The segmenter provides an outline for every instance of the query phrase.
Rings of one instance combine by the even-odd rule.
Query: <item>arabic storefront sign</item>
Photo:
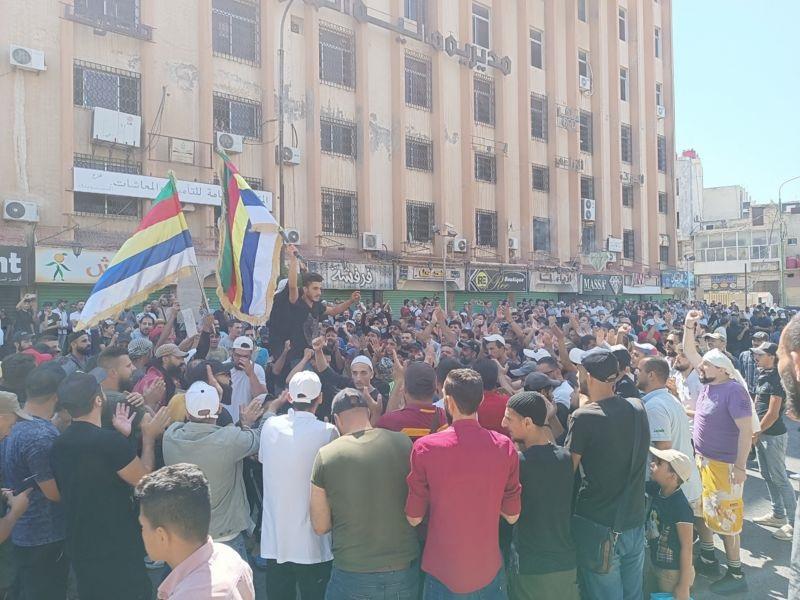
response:
[[[467,290],[478,292],[524,292],[528,291],[528,275],[527,270],[491,268],[474,268],[469,270]]]
[[[35,278],[37,283],[51,283],[94,284],[107,268],[110,261],[115,256],[115,251],[103,252],[83,250],[77,257],[71,248],[59,247],[37,247],[35,253]]]
[[[323,278],[323,287],[330,289],[344,289],[389,290],[393,289],[393,265],[372,264],[341,262],[309,262],[308,267],[311,272],[319,273]]]
[[[127,197],[154,199],[166,183],[168,179],[148,176],[74,167],[73,172],[73,190],[79,192],[106,194]],[[222,190],[219,185],[195,182],[177,181],[180,201],[186,203],[217,206],[221,206]],[[268,209],[272,212],[272,193],[263,191],[253,191],[264,202]]]
[[[530,291],[577,293],[578,289],[578,277],[577,270],[560,267],[540,267],[530,272]]]
[[[577,127],[580,120],[580,116],[578,110],[564,105],[557,105],[556,108],[557,125],[565,129],[575,130]]]
[[[444,270],[440,267],[415,266],[405,265],[398,265],[397,272],[397,278],[399,282],[407,281],[430,282],[441,287],[444,277]],[[453,284],[456,289],[463,290],[465,286],[465,269],[454,267],[453,268],[447,267],[447,282]],[[452,289],[449,284],[448,288]]]
[[[28,284],[30,280],[31,262],[30,252],[26,247],[6,246],[0,246],[0,285],[7,286],[23,286]]]
[[[693,274],[687,271],[666,271],[661,273],[662,288],[669,289],[687,289],[693,287],[691,283],[693,278]]]
[[[569,157],[561,156],[556,156],[554,160],[554,165],[558,168],[580,172],[584,171],[584,163],[583,159],[574,159]]]
[[[658,274],[631,273],[624,275],[623,293],[628,294],[661,294],[660,277]]]
[[[623,282],[623,277],[619,275],[615,275],[581,274],[581,289],[583,293],[589,293],[607,295],[617,295],[622,292]]]
[[[723,275],[711,275],[710,279],[711,283],[711,290],[721,290],[736,289],[738,286],[738,275],[725,274]]]

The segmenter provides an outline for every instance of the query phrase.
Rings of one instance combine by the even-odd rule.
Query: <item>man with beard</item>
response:
[[[135,369],[133,364],[127,353],[127,349],[119,346],[112,346],[103,351],[98,357],[98,369],[91,371],[99,380],[106,397],[102,418],[102,427],[113,430],[113,418],[116,413],[118,404],[125,404],[133,409],[134,414],[132,434],[129,438],[137,448],[140,435],[139,427],[145,412],[145,397],[139,393],[132,393],[132,376]]]
[[[457,346],[460,352],[459,357],[461,364],[465,367],[471,367],[477,359],[480,349],[479,343],[474,340],[463,340],[458,342]]]
[[[739,360],[741,367],[741,372],[744,377],[748,387],[748,391],[753,395],[754,394],[758,378],[758,369],[756,356],[754,350],[764,343],[769,341],[769,336],[766,332],[757,331],[752,336],[752,347],[739,353]]]
[[[68,375],[77,371],[88,372],[89,357],[91,353],[91,346],[89,337],[87,333],[82,331],[70,333],[67,339],[68,354],[61,359],[60,363],[66,374]]]
[[[261,433],[260,420],[263,410],[260,400],[250,402],[240,413],[240,427],[219,425],[216,420],[222,409],[219,386],[213,386],[203,381],[195,381],[185,393],[185,405],[188,422],[173,423],[164,434],[163,449],[165,465],[188,463],[197,464],[208,480],[211,496],[211,521],[209,534],[213,541],[226,544],[238,552],[244,561],[248,560],[243,532],[251,526],[243,473],[245,458],[258,452]]]
[[[149,314],[145,314],[140,316],[138,328],[131,332],[131,340],[144,339],[149,339],[150,334],[155,326],[155,319]]]
[[[232,360],[234,368],[231,374],[232,392],[231,400],[228,409],[234,422],[238,422],[240,409],[250,403],[252,399],[259,395],[267,392],[265,371],[261,366],[253,362],[252,357],[255,344],[249,337],[239,336],[234,341],[232,345]]]
[[[180,350],[176,344],[165,344],[158,347],[147,371],[138,383],[133,388],[134,392],[143,393],[156,385],[160,388],[163,383],[163,393],[156,403],[157,406],[165,406],[179,388],[183,387],[182,378],[185,358],[188,354]]]
[[[684,352],[683,344],[680,344],[675,347],[676,353],[673,363],[675,387],[676,395],[689,418],[690,429],[693,425],[694,416],[698,397],[703,387],[698,372],[689,361]]]
[[[697,400],[694,423],[693,439],[701,474],[702,490],[703,523],[696,524],[701,540],[701,553],[695,563],[696,571],[709,577],[719,572],[719,564],[715,557],[713,541],[714,532],[722,537],[727,559],[727,573],[710,586],[711,591],[724,595],[746,591],[747,584],[741,569],[740,552],[740,536],[743,520],[743,489],[746,476],[746,462],[751,447],[754,428],[752,403],[744,381],[726,354],[718,349],[712,349],[701,358],[696,348],[695,327],[703,313],[693,309],[686,314],[684,334],[684,351],[691,364],[698,369],[703,388]]]
[[[232,394],[231,373],[234,365],[230,362],[222,362],[215,360],[191,360],[187,367],[185,379],[188,387],[198,381],[204,382],[217,389],[220,397],[221,409],[217,416],[216,424],[223,427],[234,422],[227,408],[231,403]],[[171,422],[183,422],[187,420],[186,403],[185,393],[177,393],[169,402],[167,408]]]

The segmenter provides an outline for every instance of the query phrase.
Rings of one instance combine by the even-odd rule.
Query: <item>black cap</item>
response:
[[[534,391],[524,391],[516,394],[509,399],[507,403],[507,408],[511,409],[523,417],[529,417],[537,426],[545,426],[547,419],[547,401],[543,395]]]
[[[618,346],[613,346],[609,349],[617,359],[619,363],[620,368],[623,369],[631,366],[631,360],[632,358],[630,352],[624,347],[617,345]]]
[[[85,331],[74,331],[68,335],[66,342],[67,342],[67,346],[68,346],[73,342],[83,336],[89,334]]]
[[[561,385],[561,382],[547,377],[544,373],[534,372],[527,376],[524,382],[524,391],[539,391],[546,388],[555,388]]]
[[[422,399],[432,397],[436,392],[436,374],[433,368],[429,364],[418,361],[413,361],[406,366],[405,373],[405,388],[407,393],[414,398]]]
[[[336,394],[331,403],[331,415],[339,414],[348,410],[356,408],[365,408],[369,409],[369,405],[361,392],[353,388],[345,388]]]
[[[619,362],[613,353],[605,349],[593,349],[582,358],[581,364],[592,377],[604,382],[611,382],[618,376],[619,370]]]
[[[101,393],[101,387],[94,375],[78,371],[69,375],[59,384],[57,392],[58,404],[60,408],[65,409],[71,414],[77,409],[78,414],[82,414],[83,407],[93,398]]]
[[[778,345],[774,343],[769,342],[765,342],[756,348],[752,349],[754,353],[763,354],[767,354],[773,356],[777,356],[778,349]]]
[[[233,368],[233,362],[227,361],[224,363],[218,360],[210,359],[200,361],[188,368],[186,373],[187,385],[199,381],[207,382],[207,367],[211,366],[212,374],[216,375],[231,372]]]
[[[480,345],[474,340],[462,340],[457,343],[457,347],[461,349],[466,348],[470,349],[477,354],[480,350]]]

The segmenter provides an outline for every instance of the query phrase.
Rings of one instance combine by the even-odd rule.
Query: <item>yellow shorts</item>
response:
[[[733,484],[733,465],[707,458],[697,455],[697,462],[700,473],[702,485],[702,515],[706,524],[712,531],[721,535],[735,535],[740,533],[743,525],[743,484]]]

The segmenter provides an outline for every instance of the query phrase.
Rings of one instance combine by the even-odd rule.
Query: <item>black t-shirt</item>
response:
[[[519,554],[519,570],[521,574],[539,574],[559,572],[576,568],[575,550],[570,530],[572,495],[575,481],[570,452],[564,448],[551,444],[529,447],[520,455],[520,480],[522,487],[522,509],[515,531],[515,545]]]
[[[779,376],[777,369],[760,369],[758,373],[754,396],[755,396],[755,409],[759,418],[762,418],[768,411],[771,396],[779,396],[782,400],[778,418],[766,431],[761,432],[761,435],[769,435],[774,436],[786,433],[787,429],[783,420],[783,416],[786,400],[786,394]]]
[[[318,301],[309,306],[302,296],[294,303],[289,305],[288,315],[289,335],[292,345],[289,357],[291,359],[301,358],[305,348],[310,348],[312,340],[319,335],[319,322],[324,315],[326,308],[323,302]]]
[[[648,481],[647,486],[647,494],[652,500],[646,523],[646,536],[653,565],[661,569],[680,570],[680,541],[677,528],[677,523],[684,523],[692,525],[694,521],[693,511],[681,488],[665,498],[661,495],[659,485],[653,481]]]
[[[622,531],[641,526],[645,520],[645,506],[644,483],[650,436],[646,413],[643,408],[635,410],[629,401],[619,396],[614,396],[602,401],[590,403],[572,413],[566,444],[570,451],[581,455],[582,481],[576,497],[575,512],[599,524],[613,527],[618,505],[621,501],[625,502],[621,524]],[[641,439],[631,471],[631,461],[634,450],[634,418],[639,418],[641,422]],[[632,492],[627,499],[622,497],[628,482],[632,470]]]
[[[32,310],[18,309],[15,314],[15,332],[20,332],[35,333],[33,315]]]
[[[741,324],[729,324],[726,329],[727,339],[727,350],[737,357],[742,352],[750,348],[752,344],[752,332],[749,328],[742,336],[741,341],[737,338],[745,327]]]
[[[87,422],[74,421],[54,443],[51,455],[51,460],[66,519],[66,549],[72,559],[82,561],[115,558],[134,561],[143,559],[145,553],[138,521],[138,511],[132,495],[132,488],[116,474],[136,457],[135,451],[125,438],[117,432],[99,428]]]
[[[627,374],[617,381],[614,390],[616,394],[624,398],[641,398],[641,395],[640,391],[632,380]]]

